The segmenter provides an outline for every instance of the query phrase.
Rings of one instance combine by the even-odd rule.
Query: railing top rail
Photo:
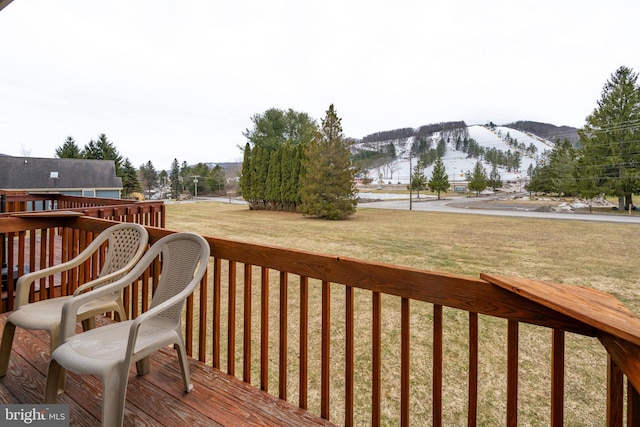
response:
[[[50,192],[31,192],[27,193],[2,193],[6,202],[23,202],[32,201],[53,200],[74,202],[81,203],[86,203],[98,205],[105,205],[122,204],[123,200],[124,199],[92,197],[68,195],[62,193]]]
[[[481,278],[489,282],[532,301],[539,303],[557,312],[562,313],[602,331],[640,346],[640,320],[617,299],[612,295],[595,289],[567,284],[559,284],[528,279],[486,274],[482,273]]]

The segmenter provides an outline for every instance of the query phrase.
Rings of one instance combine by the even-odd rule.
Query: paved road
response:
[[[450,197],[439,200],[429,197],[417,199],[413,197],[412,210],[419,211],[426,211],[470,214],[549,219],[574,220],[592,221],[640,224],[640,216],[632,216],[621,214],[610,215],[600,214],[590,214],[547,212],[526,211],[523,206],[520,211],[515,206],[510,209],[495,209],[496,204],[492,210],[487,208],[486,202],[491,200],[491,197],[472,198],[460,197]],[[358,203],[358,209],[371,208],[409,210],[409,198],[397,199],[398,195],[390,195],[389,199]],[[206,200],[224,203],[241,204],[246,204],[245,200],[225,197],[211,197],[207,198],[192,199],[189,201],[202,201]],[[475,203],[477,208],[472,207]],[[383,196],[375,194],[376,197]]]
[[[440,200],[432,199],[414,199],[411,208],[417,211],[426,211],[475,214],[482,215],[495,215],[513,217],[521,217],[551,219],[596,221],[607,222],[632,223],[640,224],[640,216],[632,216],[621,214],[610,215],[598,214],[565,213],[553,212],[540,212],[513,209],[486,209],[486,202],[491,198],[479,198],[452,197]],[[409,199],[382,200],[369,202],[359,203],[357,208],[375,208],[409,210]],[[477,202],[478,209],[471,207]],[[479,208],[481,204],[483,208]]]

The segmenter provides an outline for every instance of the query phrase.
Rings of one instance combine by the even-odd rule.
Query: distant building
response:
[[[101,160],[19,157],[0,155],[0,191],[53,192],[77,196],[109,198],[120,198],[122,189],[122,179],[116,176],[114,160]]]

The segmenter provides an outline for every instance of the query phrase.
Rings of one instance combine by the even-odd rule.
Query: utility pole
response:
[[[197,188],[198,178],[200,178],[200,176],[194,176],[192,177],[194,180],[194,197],[198,198],[197,197]]]
[[[412,157],[411,148],[409,151],[409,167],[410,165],[409,172],[409,183],[410,197],[409,210],[412,210],[412,178],[413,180],[412,171]]]

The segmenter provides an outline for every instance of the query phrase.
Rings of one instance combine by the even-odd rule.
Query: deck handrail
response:
[[[370,424],[379,425],[389,422],[382,410],[384,401],[382,380],[385,363],[381,355],[384,344],[383,316],[388,313],[382,298],[398,298],[400,331],[398,363],[400,367],[398,417],[391,422],[409,426],[411,420],[412,360],[412,309],[419,304],[431,304],[431,425],[443,425],[443,392],[445,331],[443,309],[467,312],[468,332],[466,417],[468,426],[478,425],[479,349],[482,342],[479,324],[482,315],[507,321],[506,343],[505,416],[507,426],[517,426],[520,407],[518,390],[521,326],[529,324],[549,329],[551,346],[550,412],[547,417],[551,425],[564,425],[566,335],[570,334],[596,338],[607,352],[606,425],[621,425],[625,412],[630,426],[639,423],[640,349],[640,321],[610,295],[583,288],[484,274],[478,278],[416,269],[335,256],[205,236],[211,247],[210,272],[195,295],[189,299],[185,316],[185,335],[190,355],[284,400],[297,399],[297,404],[339,424],[353,425],[357,384],[356,349],[359,310],[356,292],[370,295],[371,358],[370,362]],[[0,218],[0,232],[10,236],[9,252],[12,261],[38,267],[36,259],[53,259],[52,252],[63,251],[74,253],[113,222],[84,216],[32,217],[14,217]],[[155,270],[151,270],[125,293],[125,304],[132,317],[146,310],[153,288]],[[335,397],[334,351],[337,343],[344,375],[338,382],[343,390]],[[94,273],[88,267],[78,276],[78,282],[61,286],[60,293],[67,294]],[[312,353],[318,353],[319,376],[312,384],[309,376]],[[172,231],[157,227],[148,227],[151,243]],[[45,298],[57,293],[44,290],[56,287],[52,282],[43,284],[33,298]],[[338,297],[345,303],[340,313],[344,320],[337,320],[331,304]],[[544,297],[550,288],[566,293],[567,301]],[[50,244],[52,234],[46,230],[62,230],[59,244]],[[319,325],[313,323],[309,312],[320,307]],[[297,329],[297,349],[291,349],[292,329]],[[318,347],[309,344],[311,334],[319,334]],[[342,407],[337,420],[332,404]],[[584,309],[572,307],[571,300],[578,301]],[[597,315],[600,309],[607,311],[605,319]],[[295,289],[298,300],[288,298]],[[318,399],[320,407],[308,409]],[[332,327],[341,330],[338,340]],[[624,377],[628,380],[626,396],[624,390]],[[297,318],[290,317],[292,304]],[[289,389],[294,382],[298,389]]]

